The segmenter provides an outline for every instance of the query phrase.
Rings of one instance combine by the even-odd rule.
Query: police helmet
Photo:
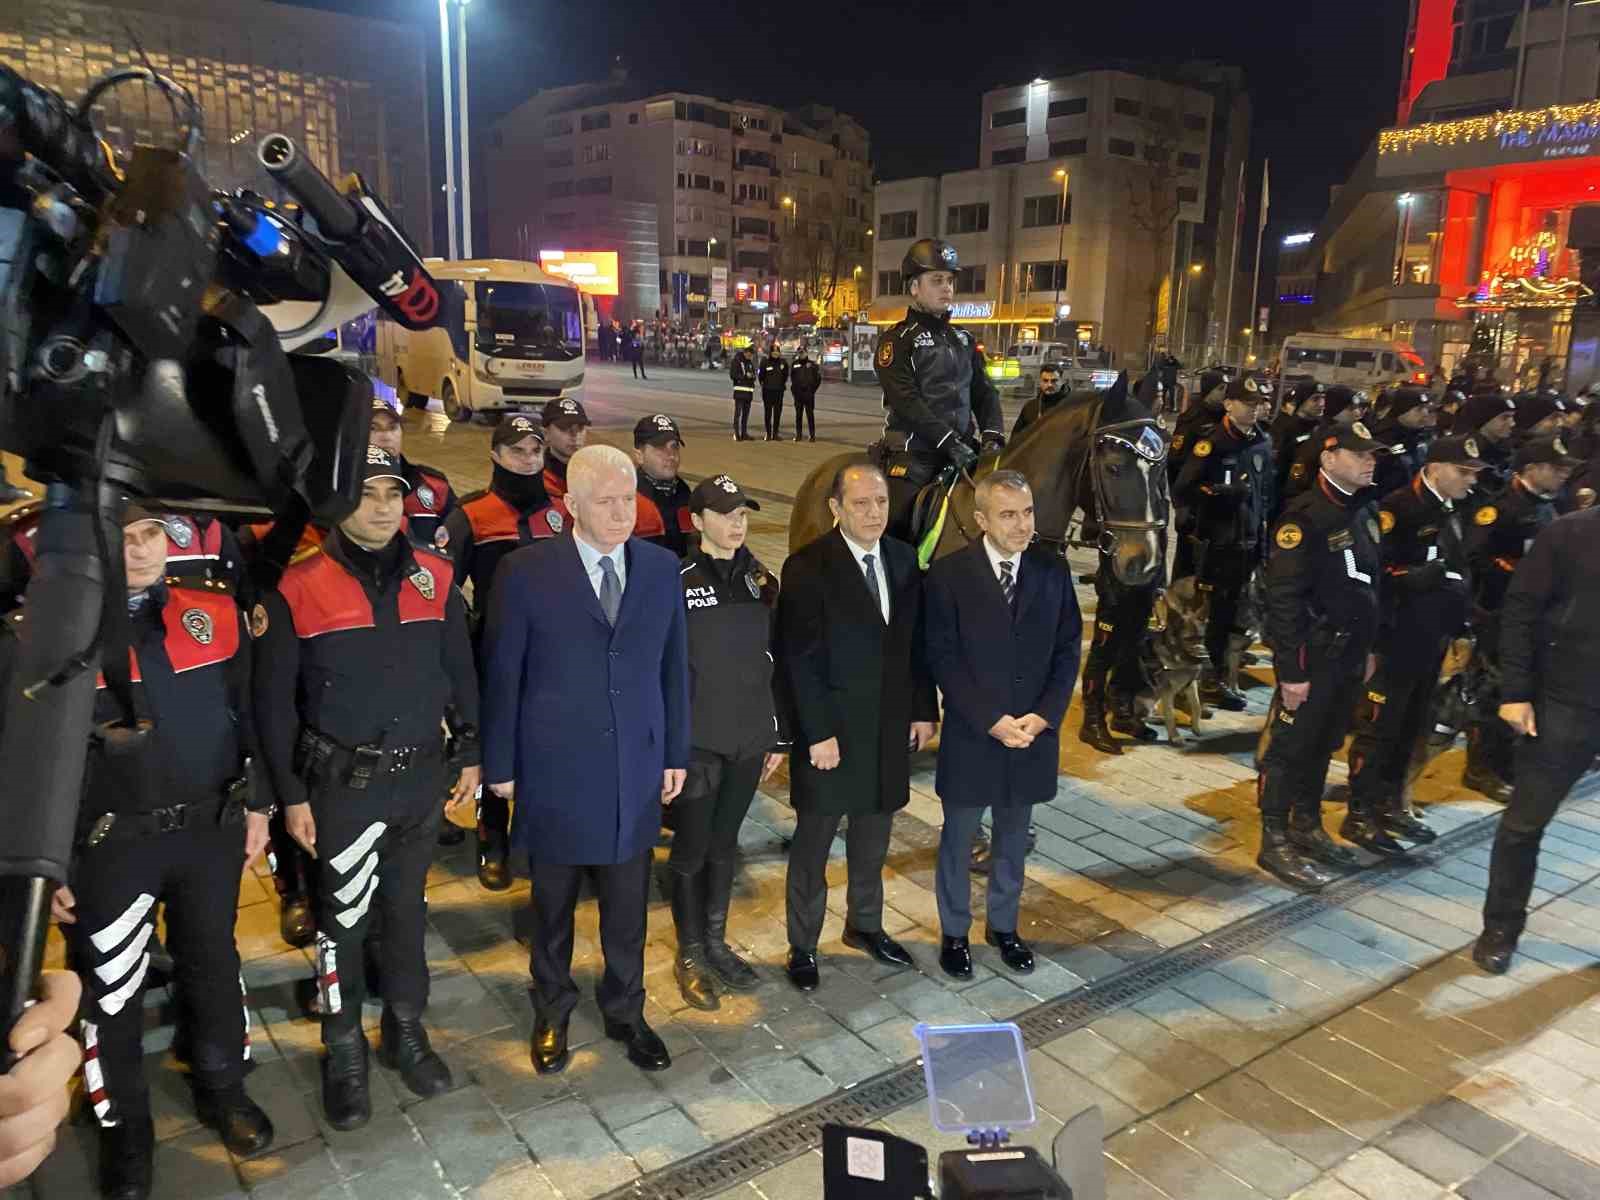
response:
[[[927,238],[916,241],[908,250],[902,261],[901,274],[907,282],[926,272],[939,271],[956,272],[959,268],[958,254],[954,245],[940,239]]]

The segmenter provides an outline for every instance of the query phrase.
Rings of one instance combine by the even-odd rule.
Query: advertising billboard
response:
[[[614,296],[618,295],[619,266],[617,253],[549,249],[539,251],[540,268],[551,274],[563,276],[591,295]]]

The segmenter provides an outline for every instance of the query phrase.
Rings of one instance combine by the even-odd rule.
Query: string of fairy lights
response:
[[[1552,126],[1576,127],[1579,133],[1585,125],[1593,126],[1593,134],[1600,139],[1600,99],[1574,104],[1555,105],[1539,110],[1502,111],[1455,120],[1382,130],[1379,134],[1379,154],[1408,153],[1423,146],[1449,146],[1512,136],[1537,136],[1550,130]]]

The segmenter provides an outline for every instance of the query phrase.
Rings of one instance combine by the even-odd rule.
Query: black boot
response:
[[[1469,745],[1467,763],[1462,776],[1462,786],[1477,792],[1491,800],[1502,804],[1510,803],[1513,791],[1512,784],[1500,775],[1492,766],[1473,754]]]
[[[1485,928],[1475,943],[1472,952],[1473,961],[1486,972],[1496,975],[1503,975],[1508,971],[1517,945],[1519,934],[1510,930]]]
[[[1112,735],[1107,726],[1103,704],[1098,695],[1093,696],[1085,695],[1083,703],[1083,716],[1079,736],[1080,741],[1103,753],[1119,756],[1122,752],[1121,744]]]
[[[1247,701],[1243,694],[1230,687],[1226,682],[1214,673],[1207,671],[1202,676],[1200,695],[1203,703],[1225,711],[1242,712],[1247,708]]]
[[[197,1082],[195,1088],[196,1114],[202,1124],[217,1131],[224,1145],[235,1156],[243,1158],[259,1153],[271,1146],[275,1132],[270,1118],[246,1093],[242,1084],[214,1087]]]
[[[1141,742],[1153,742],[1158,740],[1159,735],[1156,729],[1147,723],[1138,715],[1133,695],[1113,693],[1111,697],[1111,712],[1106,724],[1111,733],[1120,734]]]
[[[1360,860],[1351,850],[1339,845],[1328,836],[1322,824],[1320,811],[1293,811],[1289,818],[1289,838],[1294,847],[1317,862],[1336,868],[1352,868],[1358,865]]]
[[[364,1033],[358,1029],[338,1040],[327,1043],[321,1066],[323,1106],[326,1118],[333,1128],[346,1131],[364,1126],[371,1118],[368,1047]]]
[[[748,992],[757,989],[761,980],[750,965],[729,947],[726,938],[727,921],[738,860],[732,858],[723,860],[708,860],[703,875],[705,889],[705,949],[707,962],[721,987],[737,992]]]
[[[124,1116],[117,1126],[101,1129],[99,1136],[99,1184],[102,1195],[108,1200],[148,1200],[152,1192],[154,1135],[152,1119],[147,1115]]]
[[[1393,837],[1378,820],[1376,802],[1370,799],[1361,799],[1352,794],[1340,832],[1345,839],[1383,857],[1394,858],[1405,857],[1409,852],[1407,847]]]
[[[1333,881],[1333,876],[1303,854],[1290,840],[1287,817],[1282,815],[1264,815],[1261,849],[1257,861],[1259,866],[1290,886],[1305,892],[1319,891]]]
[[[703,869],[691,876],[675,870],[671,871],[671,911],[678,942],[678,949],[674,965],[674,973],[683,1000],[692,1007],[704,1011],[716,1011],[720,1005],[715,984],[706,962],[704,894],[702,890]]]
[[[1400,792],[1383,797],[1377,808],[1377,820],[1382,830],[1394,838],[1419,844],[1428,844],[1437,840],[1437,833],[1417,816]]]
[[[383,1066],[398,1071],[407,1088],[420,1097],[427,1098],[450,1090],[453,1082],[449,1067],[433,1049],[419,1014],[406,1009],[397,1009],[385,1006],[380,1023],[381,1042],[378,1057]]]

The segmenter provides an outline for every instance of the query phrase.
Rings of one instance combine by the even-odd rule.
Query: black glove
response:
[[[1004,449],[1006,443],[1004,437],[998,434],[990,433],[983,436],[981,444],[980,455],[987,455],[993,453],[998,453]]]
[[[945,444],[945,452],[951,463],[961,472],[969,472],[978,460],[978,453],[964,440],[959,437],[952,437]]]

